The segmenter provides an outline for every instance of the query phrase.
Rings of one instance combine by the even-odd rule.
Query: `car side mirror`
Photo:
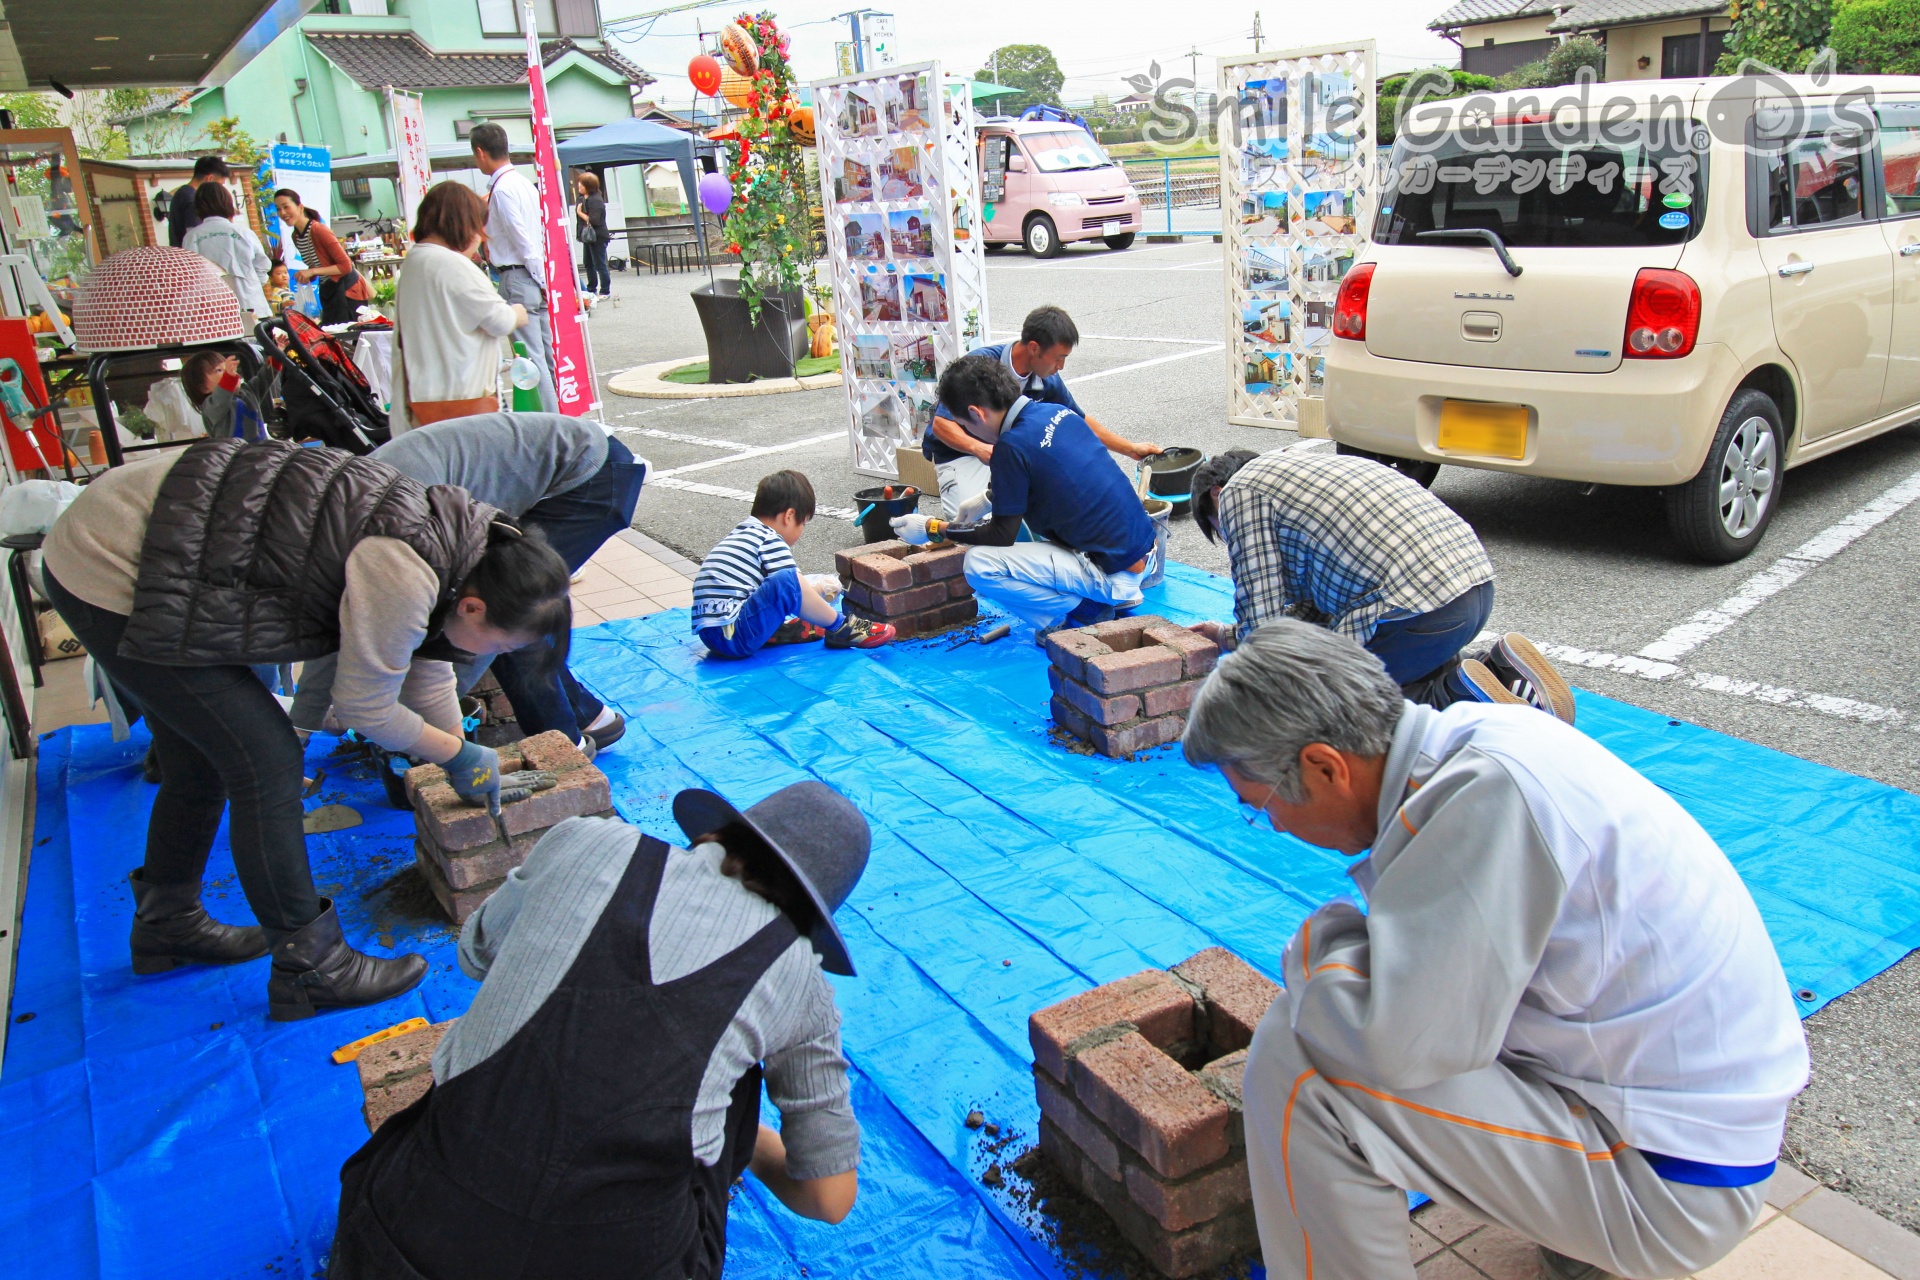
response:
[[[1008,172],[1026,172],[1027,166],[1024,155],[1015,153],[1009,156],[1007,166]]]

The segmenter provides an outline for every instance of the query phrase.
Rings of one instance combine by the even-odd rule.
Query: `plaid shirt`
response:
[[[1218,507],[1219,525],[1228,550],[1235,587],[1236,640],[1269,619],[1285,615],[1302,618],[1366,643],[1385,615],[1406,616],[1434,611],[1493,577],[1492,566],[1473,530],[1438,498],[1394,469],[1354,456],[1282,451],[1269,452],[1246,464],[1221,490]]]

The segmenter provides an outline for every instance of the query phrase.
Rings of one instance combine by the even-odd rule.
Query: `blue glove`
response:
[[[927,516],[915,513],[893,518],[890,522],[890,526],[897,537],[912,545],[924,545],[930,541],[929,520]]]
[[[497,808],[501,786],[498,753],[491,748],[469,741],[463,741],[460,751],[443,766],[450,784],[459,795],[470,803],[483,804],[492,809]]]

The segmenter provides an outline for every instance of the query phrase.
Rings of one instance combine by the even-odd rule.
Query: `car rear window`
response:
[[[1373,238],[1381,244],[1412,244],[1423,231],[1468,228],[1494,230],[1510,246],[1640,246],[1679,243],[1692,237],[1704,212],[1705,188],[1701,154],[1682,144],[1636,138],[1584,139],[1572,145],[1550,137],[1544,125],[1524,125],[1401,137],[1396,144]]]

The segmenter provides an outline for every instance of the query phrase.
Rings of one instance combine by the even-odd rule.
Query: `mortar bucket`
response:
[[[1149,491],[1150,495],[1168,500],[1176,513],[1188,510],[1192,495],[1193,478],[1205,457],[1201,450],[1188,447],[1175,447],[1145,461],[1150,474]]]
[[[854,496],[856,512],[872,507],[861,521],[864,542],[870,544],[891,540],[895,536],[890,524],[892,519],[915,512],[921,495],[916,487],[896,484],[891,486],[894,496],[890,498],[883,497],[888,486],[859,490]]]
[[[1170,502],[1164,499],[1149,497],[1143,501],[1144,508],[1155,528],[1155,545],[1146,574],[1140,583],[1144,590],[1158,585],[1164,580],[1171,517],[1173,508]]]

